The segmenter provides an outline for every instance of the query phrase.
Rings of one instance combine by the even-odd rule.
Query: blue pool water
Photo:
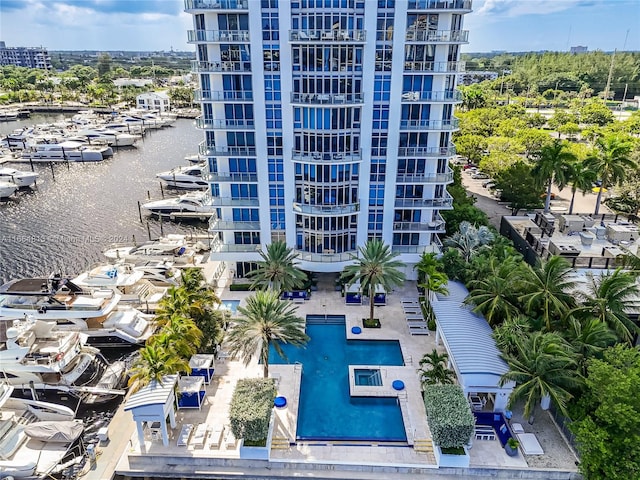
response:
[[[348,365],[404,365],[398,341],[346,340],[344,320],[330,324],[316,324],[318,317],[308,316],[306,330],[311,339],[305,348],[298,348],[287,345],[282,346],[288,360],[281,359],[272,347],[270,354],[270,363],[277,364],[299,362],[303,364],[303,370],[298,417],[297,438],[307,440],[350,440],[407,441],[400,408],[396,398],[371,398],[349,397]]]
[[[221,300],[221,303],[220,308],[225,308],[229,310],[233,315],[237,312],[237,308],[238,306],[241,302],[241,300]]]

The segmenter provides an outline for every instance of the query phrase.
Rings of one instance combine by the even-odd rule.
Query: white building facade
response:
[[[152,110],[162,112],[170,111],[170,99],[168,95],[165,91],[158,91],[156,92],[148,92],[141,94],[136,97],[136,108],[144,110]]]
[[[423,252],[438,251],[441,243],[436,235],[445,231],[440,211],[453,207],[445,186],[453,181],[448,162],[456,153],[450,137],[459,125],[452,112],[461,99],[455,85],[465,66],[458,60],[468,32],[462,30],[464,14],[471,12],[471,0],[185,0],[185,11],[193,15],[193,30],[188,31],[188,41],[196,46],[196,58],[192,69],[200,84],[195,96],[203,110],[196,122],[204,137],[198,152],[207,159],[212,198],[218,212],[212,217],[212,259],[223,262],[230,276],[243,277],[259,257],[258,250],[275,240],[283,240],[299,254],[300,268],[318,272],[340,272],[350,261],[351,257],[369,238],[382,238],[407,265],[407,278],[415,278],[413,267]]]

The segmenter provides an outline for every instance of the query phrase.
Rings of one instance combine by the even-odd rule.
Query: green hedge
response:
[[[229,290],[232,291],[250,291],[251,289],[251,284],[234,283],[229,285]]]
[[[273,379],[240,379],[237,384],[232,397],[229,416],[231,429],[236,438],[242,438],[250,442],[261,442],[267,439],[270,418],[274,400],[276,396],[276,390]]]
[[[475,421],[469,405],[460,386],[456,385],[427,385],[424,392],[424,401],[433,441],[442,448],[450,448],[461,447],[468,443],[474,430]]]

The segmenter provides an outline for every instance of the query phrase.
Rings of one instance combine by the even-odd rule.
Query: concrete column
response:
[[[168,446],[169,442],[168,433],[166,425],[166,419],[164,419],[161,423],[162,438],[163,444],[164,446]]]
[[[136,421],[136,424],[140,449],[141,453],[146,451],[145,446],[144,434],[143,423],[142,421]]]

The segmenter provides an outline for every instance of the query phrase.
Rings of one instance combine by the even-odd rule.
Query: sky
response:
[[[183,0],[0,0],[0,40],[5,41],[7,46],[42,46],[50,50],[149,51],[194,51],[194,46],[186,43],[186,30],[193,28],[191,16],[183,13]],[[464,28],[470,31],[470,44],[463,47],[463,52],[486,52],[494,50],[517,51],[555,50],[567,51],[570,46],[585,45],[591,50],[640,50],[640,0],[473,0],[473,13],[466,15]]]

